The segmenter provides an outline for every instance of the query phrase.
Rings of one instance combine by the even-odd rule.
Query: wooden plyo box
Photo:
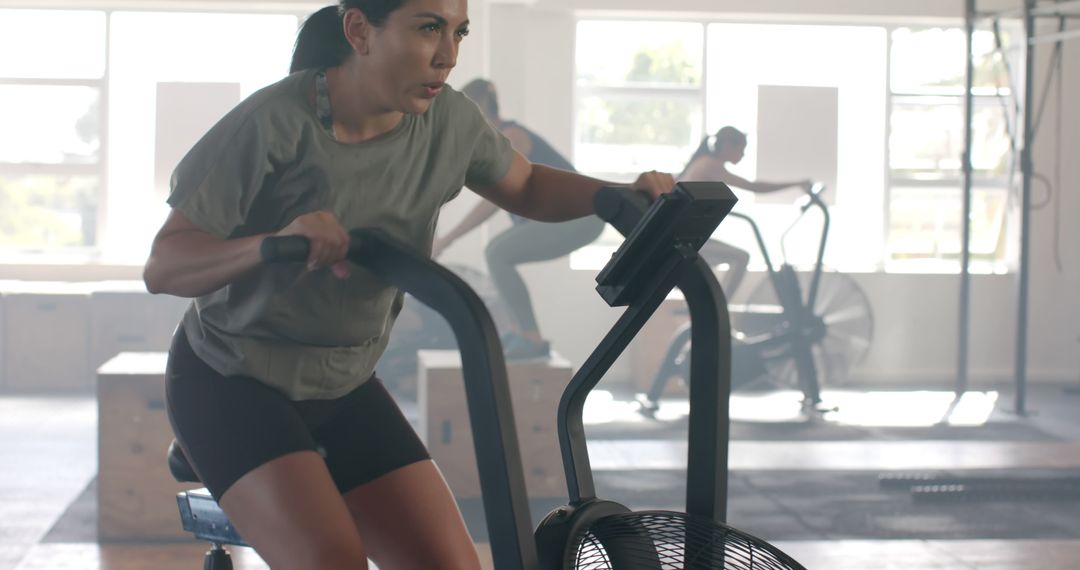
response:
[[[122,352],[161,352],[169,349],[174,331],[192,300],[165,295],[150,295],[142,282],[116,281],[101,283],[90,296],[90,362],[92,369],[96,369],[113,357]]]
[[[89,390],[92,385],[92,370],[89,365],[89,290],[85,284],[75,284],[44,282],[6,282],[0,286],[4,293],[3,328],[2,362],[5,387],[13,391],[44,392]]]
[[[420,350],[418,361],[418,395],[419,433],[457,498],[477,497],[481,495],[460,359],[457,351]],[[568,362],[556,356],[547,361],[511,362],[507,366],[514,417],[523,464],[528,495],[532,497],[564,497],[567,492],[556,428],[558,403],[574,372]]]
[[[180,491],[196,488],[202,485],[177,483],[170,474],[167,465],[166,454],[173,435],[166,413],[164,373],[167,355],[159,352],[143,353],[124,352],[111,359],[98,369],[97,386],[99,421],[98,528],[99,540],[108,541],[190,539],[190,535],[182,530],[175,495]]]
[[[632,356],[634,369],[633,384],[635,391],[644,393],[649,391],[660,368],[663,359],[678,329],[690,320],[685,300],[680,295],[671,295],[663,301],[633,340],[627,350]],[[665,395],[684,397],[688,395],[687,387],[680,382],[670,381],[665,385]]]

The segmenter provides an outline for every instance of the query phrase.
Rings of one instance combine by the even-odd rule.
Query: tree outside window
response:
[[[582,171],[623,179],[645,169],[678,171],[701,135],[703,82],[702,54],[704,31],[702,24],[674,22],[638,22],[582,21],[578,27],[577,92],[575,152],[576,166]]]
[[[11,252],[43,252],[90,248],[98,243],[98,210],[103,198],[102,182],[104,178],[102,121],[105,92],[105,13],[97,11],[0,10],[0,52],[20,54],[16,57],[0,59],[0,124],[4,124],[4,136],[0,138],[0,250]],[[55,37],[65,37],[64,43],[55,43]]]

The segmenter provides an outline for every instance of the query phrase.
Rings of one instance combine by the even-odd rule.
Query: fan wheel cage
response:
[[[873,314],[868,298],[860,286],[850,277],[841,273],[825,271],[821,275],[814,313],[824,326],[824,336],[812,344],[812,354],[822,383],[837,385],[846,381],[852,368],[864,360],[869,350],[873,335]],[[785,387],[797,385],[797,368],[787,349],[774,349],[775,354],[763,354],[769,377],[776,385]],[[732,327],[749,337],[776,332],[782,314],[732,313]],[[747,306],[779,307],[780,303],[770,280],[763,280],[748,296]],[[810,288],[811,272],[799,272],[797,276],[804,305]]]
[[[775,570],[804,569],[796,561],[768,542],[713,520],[677,512],[659,511],[644,511],[603,517],[571,542],[572,559],[567,567],[581,570],[682,569]]]

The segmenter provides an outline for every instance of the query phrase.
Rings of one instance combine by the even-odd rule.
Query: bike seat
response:
[[[169,446],[167,454],[167,459],[169,470],[172,475],[177,482],[188,483],[200,483],[201,480],[192,467],[183,451],[174,439]]]

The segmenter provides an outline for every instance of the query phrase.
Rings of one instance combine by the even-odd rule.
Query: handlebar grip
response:
[[[595,214],[606,222],[619,227],[619,220],[624,214],[624,208],[631,205],[641,210],[638,214],[648,209],[653,200],[651,195],[644,191],[635,191],[625,187],[608,186],[600,189],[594,196],[593,204]],[[636,224],[637,216],[635,215],[629,226]]]
[[[264,239],[260,246],[260,252],[262,259],[266,262],[302,262],[307,260],[309,254],[310,244],[308,238],[301,236],[272,236]]]
[[[822,183],[818,182],[813,184],[811,187],[805,190],[808,199],[807,202],[800,206],[801,213],[804,213],[808,211],[810,207],[817,205],[822,208],[826,207],[820,195],[826,190],[826,186]]]

